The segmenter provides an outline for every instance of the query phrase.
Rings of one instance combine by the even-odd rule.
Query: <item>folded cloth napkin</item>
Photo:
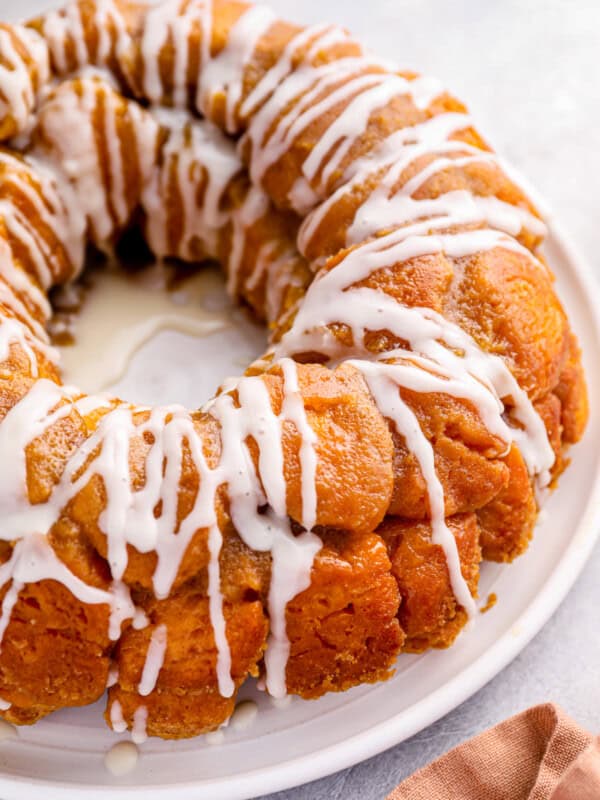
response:
[[[387,800],[600,800],[600,737],[595,738],[577,725],[556,705],[544,703],[515,716],[459,746],[409,777],[390,794]]]

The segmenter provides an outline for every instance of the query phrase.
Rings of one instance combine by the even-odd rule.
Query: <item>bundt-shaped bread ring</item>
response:
[[[532,202],[477,132],[463,105],[430,79],[403,72],[371,56],[343,29],[325,24],[302,28],[278,20],[268,9],[232,0],[168,0],[152,7],[114,0],[82,0],[21,26],[3,26],[5,71],[0,73],[0,139],[21,135],[0,156],[0,485],[1,537],[0,714],[12,722],[30,723],[57,708],[94,702],[109,686],[107,720],[114,729],[178,739],[215,729],[231,715],[239,685],[257,675],[275,698],[290,692],[308,698],[390,676],[399,652],[448,646],[475,612],[480,558],[509,561],[526,549],[544,493],[564,468],[563,450],[582,435],[588,412],[578,345],[538,252],[546,228]],[[132,225],[141,228],[154,255],[195,263],[216,258],[225,268],[229,292],[273,328],[269,351],[200,410],[144,407],[63,387],[44,327],[50,313],[45,291],[80,274],[86,241],[109,250]]]

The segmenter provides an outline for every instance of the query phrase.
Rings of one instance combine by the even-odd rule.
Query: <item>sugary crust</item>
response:
[[[399,619],[406,636],[403,651],[408,652],[421,652],[431,647],[447,647],[451,645],[466,621],[465,613],[457,604],[451,588],[445,557],[442,548],[432,543],[430,526],[425,523],[404,522],[390,517],[379,529],[379,533],[386,543],[391,559],[391,571],[397,582],[401,598]],[[461,563],[461,569],[473,592],[477,592],[477,585],[481,552],[479,541],[480,534],[476,516],[471,513],[449,518],[449,527],[456,540]]]
[[[290,649],[286,675],[288,690],[303,697],[316,698],[329,691],[341,691],[361,683],[378,681],[389,677],[405,637],[397,617],[400,598],[390,570],[390,564],[383,541],[377,534],[323,533],[324,545],[314,563],[310,587],[293,599],[287,607],[287,627]]]

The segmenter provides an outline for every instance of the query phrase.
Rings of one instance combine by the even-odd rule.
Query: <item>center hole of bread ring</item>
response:
[[[78,280],[54,292],[51,299],[54,312],[49,328],[54,345],[59,348],[61,369],[65,382],[78,385],[87,392],[111,391],[133,402],[144,403],[179,403],[192,407],[202,404],[227,376],[236,374],[265,349],[266,331],[246,309],[235,305],[227,295],[224,276],[217,264],[209,262],[186,266],[174,260],[156,261],[145,252],[139,240],[127,236],[113,257],[90,253],[83,275]]]

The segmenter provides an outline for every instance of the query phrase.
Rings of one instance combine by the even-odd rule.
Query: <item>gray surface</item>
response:
[[[596,0],[374,0],[362,4],[344,0],[267,0],[292,19],[309,22],[325,19],[343,23],[359,34],[379,55],[393,57],[402,65],[443,77],[448,86],[468,104],[492,143],[533,181],[599,273],[600,221],[597,217],[597,192],[600,181],[600,66],[600,3]],[[381,800],[402,778],[465,739],[531,704],[551,700],[558,702],[582,724],[596,731],[600,728],[600,642],[597,609],[600,604],[600,549],[596,552],[562,608],[515,662],[469,701],[431,727],[406,742],[358,766],[297,789],[270,795],[268,800]],[[23,15],[49,2],[0,0],[0,17]]]

